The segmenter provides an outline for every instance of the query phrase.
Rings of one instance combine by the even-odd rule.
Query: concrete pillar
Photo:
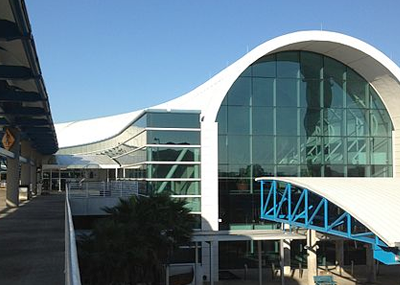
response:
[[[284,274],[288,276],[291,274],[291,240],[286,239],[283,241],[284,255]],[[282,225],[286,232],[287,231],[291,231],[291,228],[289,224],[282,224]]]
[[[367,282],[369,282],[374,283],[376,280],[376,264],[375,260],[373,256],[373,247],[371,244],[367,244],[365,245],[366,249],[366,266]]]
[[[7,158],[7,177],[6,198],[6,205],[9,207],[19,207],[19,167],[20,145],[20,134],[18,130],[14,129],[9,129],[13,136],[15,140],[13,145],[9,150],[14,153],[15,157],[13,158]]]
[[[31,198],[30,186],[31,182],[31,167],[30,163],[31,155],[31,150],[30,143],[27,141],[21,141],[21,156],[27,159],[27,162],[21,164],[21,185],[28,186],[27,196],[27,200]]]
[[[262,244],[261,240],[258,240],[257,242],[258,258],[258,265],[259,281],[259,285],[262,285]]]
[[[32,193],[36,195],[37,191],[37,159],[36,152],[33,150],[32,149],[31,156],[31,160],[33,164],[30,165],[31,179],[31,187]]]
[[[336,240],[335,243],[335,253],[336,267],[336,271],[340,274],[338,275],[342,275],[344,263],[344,240]]]
[[[285,263],[284,245],[284,241],[282,238],[280,241],[280,263],[281,281],[281,285],[284,285],[285,283],[284,265]]]
[[[317,275],[317,248],[316,244],[317,242],[316,231],[314,230],[307,230],[307,254],[308,280],[308,284],[314,284],[313,277]]]
[[[288,276],[291,275],[291,241],[287,239],[283,240],[284,261],[284,274]]]

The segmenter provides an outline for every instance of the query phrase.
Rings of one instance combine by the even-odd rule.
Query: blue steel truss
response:
[[[373,245],[375,258],[386,264],[400,264],[399,259],[399,248],[390,248],[377,236],[348,213],[325,198],[307,189],[300,188],[289,183],[275,180],[260,180],[261,186],[261,219],[284,223],[293,226],[311,229],[321,232],[371,244]],[[265,187],[269,188],[266,191]]]

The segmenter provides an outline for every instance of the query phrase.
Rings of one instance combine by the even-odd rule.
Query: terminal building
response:
[[[45,157],[42,168],[42,183],[45,190],[64,190],[69,181],[97,182],[119,180],[134,181],[139,193],[145,194],[167,191],[174,197],[186,200],[197,221],[195,239],[201,247],[201,265],[197,266],[199,278],[218,281],[218,270],[261,266],[279,262],[279,241],[286,240],[283,252],[296,268],[303,263],[323,265],[344,265],[353,262],[371,262],[370,250],[375,254],[377,246],[385,247],[391,255],[389,264],[397,264],[400,239],[399,222],[400,185],[396,179],[400,172],[400,68],[381,52],[367,43],[343,34],[324,31],[302,31],[285,35],[265,42],[191,92],[166,103],[125,114],[95,119],[55,124],[59,148],[55,155]],[[261,198],[261,185],[265,186],[264,192],[274,185],[278,185],[280,197],[285,197],[283,190],[289,184],[298,192],[307,189],[318,197],[326,200],[325,214],[314,213],[311,217],[321,216],[328,217],[328,213],[349,214],[346,232],[350,232],[353,224],[364,229],[348,236],[349,242],[329,231],[346,222],[342,219],[326,220],[326,228],[319,236],[318,256],[312,255],[313,242],[284,225],[297,226],[279,214],[269,219]],[[370,247],[359,246],[356,234],[373,239]],[[282,204],[273,206],[279,212],[288,200],[282,200]],[[360,185],[364,185],[365,191],[351,191]],[[309,232],[319,228],[304,226]],[[321,205],[308,205],[304,211]],[[368,216],[366,209],[372,209],[373,215]],[[385,227],[374,227],[378,224],[390,225]],[[296,210],[288,205],[289,213]],[[347,201],[360,201],[352,204]]]

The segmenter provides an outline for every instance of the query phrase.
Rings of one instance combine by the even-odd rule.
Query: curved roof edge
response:
[[[316,52],[336,59],[349,66],[355,70],[375,87],[393,120],[395,128],[400,128],[400,69],[395,63],[379,50],[368,44],[356,38],[335,32],[325,31],[300,31],[277,37],[258,46],[252,50],[230,66],[220,72],[212,78],[192,91],[182,96],[157,106],[157,108],[177,108],[190,109],[196,106],[201,109],[206,121],[215,121],[220,106],[225,96],[235,81],[246,68],[260,58],[271,53],[288,50],[300,50]]]
[[[59,142],[59,147],[62,148],[84,145],[101,141],[111,138],[119,134],[124,130],[143,113],[143,110],[111,116],[79,121],[55,124],[56,131]]]
[[[257,181],[264,180],[274,180],[289,183],[313,192],[325,198],[342,209],[347,212],[370,230],[389,246],[394,247],[400,243],[400,228],[396,225],[400,225],[400,179],[392,178],[352,178],[348,177],[344,178],[326,178],[286,177],[262,177],[256,179]]]
[[[271,53],[288,50],[298,50],[311,51],[326,55],[342,62],[355,70],[368,81],[372,84],[380,96],[390,115],[395,129],[400,129],[400,68],[384,54],[372,46],[358,39],[340,33],[327,31],[299,31],[274,38],[256,47],[234,63],[217,74],[209,80],[186,94],[161,104],[148,108],[148,110],[155,109],[201,110],[204,122],[215,122],[221,104],[225,96],[235,81],[246,68],[260,58]],[[122,132],[143,110],[135,112],[96,119],[60,124],[56,124],[56,130],[61,148],[92,143],[110,138]],[[99,127],[102,123],[112,128],[109,131]]]

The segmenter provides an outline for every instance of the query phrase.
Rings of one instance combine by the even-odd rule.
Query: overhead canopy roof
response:
[[[400,179],[390,178],[313,178],[281,177],[274,178],[270,177],[262,177],[255,180],[276,180],[290,183],[299,187],[307,189],[325,198],[347,212],[370,230],[389,246],[400,246]]]
[[[24,1],[20,0],[11,1],[7,0],[0,0],[0,127],[14,127],[21,131],[22,139],[30,141],[32,146],[38,151],[43,154],[50,154],[55,152],[58,148],[57,140],[52,118],[47,94],[41,72],[29,21]]]
[[[196,242],[215,241],[226,241],[249,240],[264,240],[297,239],[304,239],[307,237],[302,233],[298,233],[286,231],[278,230],[235,230],[233,231],[205,231],[195,232],[193,235],[192,240]]]
[[[118,168],[119,164],[117,163],[109,157],[105,155],[58,155],[54,157],[55,159],[54,164],[44,165],[43,166],[44,169],[48,168],[55,169],[60,169],[64,168],[73,169],[80,169],[91,168],[89,169],[98,168],[102,168],[106,169],[111,168]]]

